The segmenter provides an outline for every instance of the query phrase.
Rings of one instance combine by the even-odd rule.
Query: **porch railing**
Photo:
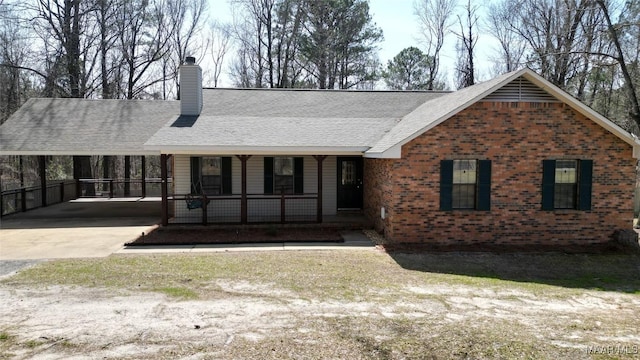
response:
[[[75,181],[56,181],[54,182],[48,182],[46,186],[46,201],[43,203],[41,186],[34,186],[2,191],[0,194],[0,215],[3,216],[15,213],[22,212],[48,205],[64,202],[75,198]]]
[[[242,196],[238,194],[222,196],[216,196],[176,194],[168,197],[169,222],[176,224],[194,223],[203,224],[217,223],[230,224],[238,224],[243,223]],[[246,223],[281,223],[304,222],[314,222],[318,219],[317,208],[318,194],[312,193],[305,194],[286,194],[278,195],[246,194]]]
[[[113,179],[107,178],[105,179],[78,179],[78,187],[79,197],[99,198],[104,197],[108,198],[121,197],[161,197],[161,178],[132,179]]]

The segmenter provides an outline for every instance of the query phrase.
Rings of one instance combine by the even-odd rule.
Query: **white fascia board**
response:
[[[112,156],[124,156],[128,155],[135,156],[157,156],[161,154],[159,151],[149,150],[123,151],[125,150],[83,151],[66,151],[48,150],[36,151],[32,150],[24,151],[18,151],[2,150],[0,152],[0,156],[51,156],[91,156],[95,155]]]
[[[401,157],[401,151],[402,145],[398,144],[397,144],[383,152],[365,152],[364,157],[367,158],[393,159],[400,159]]]
[[[163,154],[167,154],[186,155],[191,154],[214,155],[332,155],[361,156],[369,148],[363,147],[265,147],[257,146],[235,147],[213,146],[161,146],[149,145],[144,148],[151,150],[157,150]]]
[[[634,153],[635,151],[635,147],[640,146],[640,142],[628,132],[610,120],[573,97],[567,93],[541,77],[532,71],[528,71],[523,74],[523,76],[533,83],[568,105],[575,110],[598,124],[605,129],[629,144],[634,147]]]
[[[533,71],[525,68],[515,72],[498,83],[478,94],[471,99],[457,106],[442,116],[402,140],[392,147],[405,145],[431,129],[444,122],[455,115],[479,101],[496,90],[504,86],[515,79],[527,73]],[[438,98],[432,100],[437,102]],[[411,114],[405,116],[411,116]]]

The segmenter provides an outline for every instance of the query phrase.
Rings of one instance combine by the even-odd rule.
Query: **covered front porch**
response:
[[[363,157],[351,154],[335,155],[259,154],[254,155],[202,154],[162,154],[161,158],[162,210],[162,224],[266,224],[343,222],[347,221],[365,222],[362,214],[363,174]],[[168,172],[172,172],[173,182],[169,182]]]

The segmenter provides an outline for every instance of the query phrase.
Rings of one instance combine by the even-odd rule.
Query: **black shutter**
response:
[[[304,175],[303,177],[304,159],[301,157],[294,157],[294,194],[303,194],[304,192]]]
[[[448,211],[452,210],[452,202],[453,180],[453,160],[441,160],[440,177],[440,210]]]
[[[491,204],[491,160],[478,160],[478,185],[477,210],[489,211]]]
[[[579,163],[578,192],[578,210],[591,210],[592,182],[593,160],[581,160]]]
[[[542,210],[554,210],[555,178],[556,164],[556,160],[543,160],[543,166],[542,189]]]
[[[273,157],[264,157],[264,194],[273,194],[274,178],[274,161]]]
[[[224,195],[232,195],[232,157],[221,157],[221,170],[222,180],[221,178],[222,189],[221,193]]]
[[[191,157],[191,194],[200,194],[202,191],[202,187],[200,182],[201,180],[201,157]]]

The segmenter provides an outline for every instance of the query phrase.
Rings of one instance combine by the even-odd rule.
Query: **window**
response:
[[[543,160],[542,210],[566,209],[587,210],[591,210],[592,174],[593,162],[590,160]]]
[[[264,194],[303,194],[303,157],[264,157]]]
[[[491,160],[486,160],[465,159],[463,160],[445,160],[441,161],[440,202],[440,210],[446,210],[466,209],[485,210],[490,210],[491,172]]]
[[[555,173],[554,200],[554,208],[559,209],[575,209],[577,201],[577,160],[556,160]]]
[[[454,160],[453,165],[452,203],[452,209],[475,209],[476,197],[477,173],[477,160]]]
[[[292,157],[274,157],[274,192],[278,194],[292,194],[294,191],[294,161]]]
[[[191,194],[220,195],[232,194],[231,173],[231,157],[191,157]]]

